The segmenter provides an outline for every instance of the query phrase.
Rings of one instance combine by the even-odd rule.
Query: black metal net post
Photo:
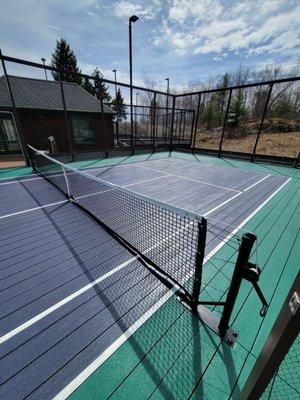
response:
[[[238,255],[234,270],[225,304],[223,310],[218,329],[221,337],[224,338],[229,327],[229,323],[230,319],[242,281],[244,277],[244,271],[249,260],[252,248],[257,238],[255,234],[251,233],[245,233],[242,237]]]
[[[232,94],[232,89],[229,90],[229,95],[227,105],[225,114],[223,124],[222,131],[219,148],[217,155],[219,158],[220,156],[222,151],[222,147],[224,139],[224,137],[226,126],[228,115],[230,107],[231,100]]]
[[[192,311],[197,312],[197,308],[198,306],[201,287],[202,279],[202,272],[205,253],[206,244],[207,228],[207,220],[203,217],[201,221],[198,225],[198,240],[196,258],[195,267],[194,280],[192,298],[192,306],[191,304]]]
[[[64,92],[63,83],[60,72],[58,72],[59,80],[60,87],[64,114],[67,131],[68,138],[72,161],[76,160],[75,159],[74,154],[73,141],[71,132],[70,123],[68,116],[66,104],[65,96]]]

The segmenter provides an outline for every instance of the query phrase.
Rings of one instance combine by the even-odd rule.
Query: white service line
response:
[[[63,200],[56,202],[47,204],[42,206],[36,207],[13,213],[0,216],[0,219],[2,219],[18,215],[34,211],[60,204],[62,204],[68,202],[69,200],[65,199],[67,200]]]
[[[269,177],[272,175],[270,174],[268,175],[256,182],[245,189],[242,191],[245,192],[252,188]]]
[[[235,189],[229,188],[214,184],[204,181],[200,181],[196,179],[185,177],[180,176],[175,174],[164,172],[163,173],[170,176],[171,176],[179,178],[185,180],[196,182],[210,186],[216,187],[224,190],[231,191],[239,193],[243,193],[240,191]],[[138,167],[146,169],[157,172],[163,172],[161,171],[151,168],[143,166],[135,165]]]
[[[23,182],[27,182],[33,180],[43,179],[42,177],[36,176],[32,178],[21,179],[8,182],[1,182],[0,180],[0,186],[14,184]],[[15,178],[7,178],[10,179],[17,179]]]
[[[129,338],[171,297],[176,292],[176,288],[171,289],[141,317],[125,332],[101,354],[73,380],[51,400],[64,400],[69,396],[90,376]],[[218,245],[206,256],[204,261],[207,262],[216,252],[220,250],[231,237],[237,232],[257,213],[287,184],[291,179],[290,177],[256,209],[240,224]]]

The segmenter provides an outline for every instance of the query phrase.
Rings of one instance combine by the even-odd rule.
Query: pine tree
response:
[[[56,42],[56,47],[54,52],[52,55],[51,65],[56,68],[58,68],[70,71],[72,73],[64,72],[61,73],[61,78],[63,81],[72,82],[76,83],[80,85],[82,84],[82,78],[76,75],[81,72],[77,65],[77,60],[73,50],[71,50],[69,45],[66,40],[62,38]],[[59,75],[56,71],[52,71],[52,75],[55,81],[59,81]]]
[[[90,93],[90,94],[95,95],[95,90],[93,85],[90,81],[89,78],[85,77],[82,86],[82,88]]]
[[[108,87],[104,84],[106,83],[102,82],[103,75],[100,70],[96,67],[93,71],[91,75],[95,78],[94,81],[92,93],[94,95],[99,99],[102,94],[103,101],[106,103],[111,103],[111,95],[109,94]]]
[[[111,104],[112,104],[112,109],[117,113],[117,117],[119,121],[126,120],[126,107],[124,103],[124,99],[122,96],[120,89],[118,89],[116,95],[115,100],[114,98]]]

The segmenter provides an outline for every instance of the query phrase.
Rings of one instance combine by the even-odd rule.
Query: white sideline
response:
[[[93,373],[136,331],[171,297],[176,290],[173,288],[167,293],[156,303],[141,317],[125,332],[101,354],[73,380],[51,400],[64,400],[69,396]],[[213,249],[205,259],[205,263],[219,250],[223,247],[226,242],[238,231],[257,213],[287,184],[292,179],[289,178],[274,192],[239,225],[217,246]]]
[[[35,211],[41,209],[56,205],[68,202],[70,200],[63,200],[56,202],[47,204],[42,206],[35,207],[30,209],[28,209],[13,213],[0,216],[0,219],[2,219],[18,215],[23,214],[29,212]]]
[[[269,177],[272,175],[270,174],[268,174],[268,175],[256,182],[245,189],[242,191],[245,192],[252,188]]]
[[[12,330],[0,337],[0,344],[1,344],[8,340],[42,319],[67,303],[74,299],[94,286],[98,284],[112,275],[125,267],[130,263],[134,261],[138,257],[133,257],[107,273],[68,296],[39,314]]]

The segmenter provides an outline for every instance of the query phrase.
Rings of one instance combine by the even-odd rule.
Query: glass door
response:
[[[0,113],[0,153],[3,154],[7,153],[8,154],[17,154],[21,153],[21,149],[17,132],[15,124],[12,115],[8,113]]]

